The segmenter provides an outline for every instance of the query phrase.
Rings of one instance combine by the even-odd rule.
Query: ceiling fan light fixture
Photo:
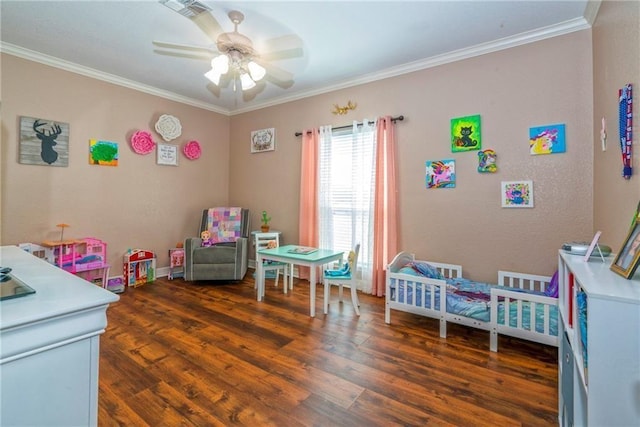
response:
[[[253,61],[250,61],[247,66],[249,73],[251,77],[254,81],[258,81],[262,79],[266,74],[266,69]]]
[[[228,73],[229,67],[229,58],[226,54],[222,54],[212,59],[211,63],[212,71],[216,71],[220,75]]]
[[[213,69],[204,74],[205,77],[217,86],[219,85],[220,79],[222,74],[219,73],[215,70]]]
[[[243,90],[248,90],[256,86],[256,83],[252,79],[248,73],[244,72],[240,74],[240,78],[242,89]]]

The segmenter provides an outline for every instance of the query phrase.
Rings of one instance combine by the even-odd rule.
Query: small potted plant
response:
[[[266,211],[262,211],[261,218],[261,231],[264,232],[268,232],[270,227],[269,226],[269,222],[271,221],[271,217],[269,217]]]

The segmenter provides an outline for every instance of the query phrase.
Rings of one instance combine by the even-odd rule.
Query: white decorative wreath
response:
[[[180,136],[182,131],[181,124],[178,118],[170,115],[164,114],[166,115],[161,115],[155,125],[155,130],[161,135],[164,140],[168,142]]]

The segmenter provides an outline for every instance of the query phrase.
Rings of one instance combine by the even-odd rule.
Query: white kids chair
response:
[[[330,297],[330,293],[331,285],[339,285],[339,302],[342,302],[343,285],[350,287],[351,293],[351,298],[356,314],[360,317],[359,302],[357,294],[355,277],[356,275],[360,244],[357,244],[353,250],[349,254],[347,263],[341,269],[333,270],[325,270],[323,275],[324,293],[324,314],[328,314],[328,309]]]
[[[256,233],[255,236],[256,260],[257,258],[257,251],[259,250],[279,247],[279,233],[275,232],[268,232],[264,233]],[[276,271],[275,282],[275,286],[277,288],[281,269],[283,273],[283,285],[284,293],[287,293],[287,274],[288,264],[280,262],[265,260],[263,263],[263,268],[265,276],[268,271]],[[264,294],[264,287],[263,292]]]

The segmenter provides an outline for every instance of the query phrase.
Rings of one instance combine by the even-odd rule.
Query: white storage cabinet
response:
[[[571,255],[559,250],[559,299],[560,321],[559,372],[559,426],[640,426],[640,279],[627,280],[608,269],[614,257],[608,257],[604,263],[600,259],[584,262],[582,256]],[[586,300],[586,315],[581,317],[578,302],[580,292]],[[587,345],[583,345],[585,334]]]

